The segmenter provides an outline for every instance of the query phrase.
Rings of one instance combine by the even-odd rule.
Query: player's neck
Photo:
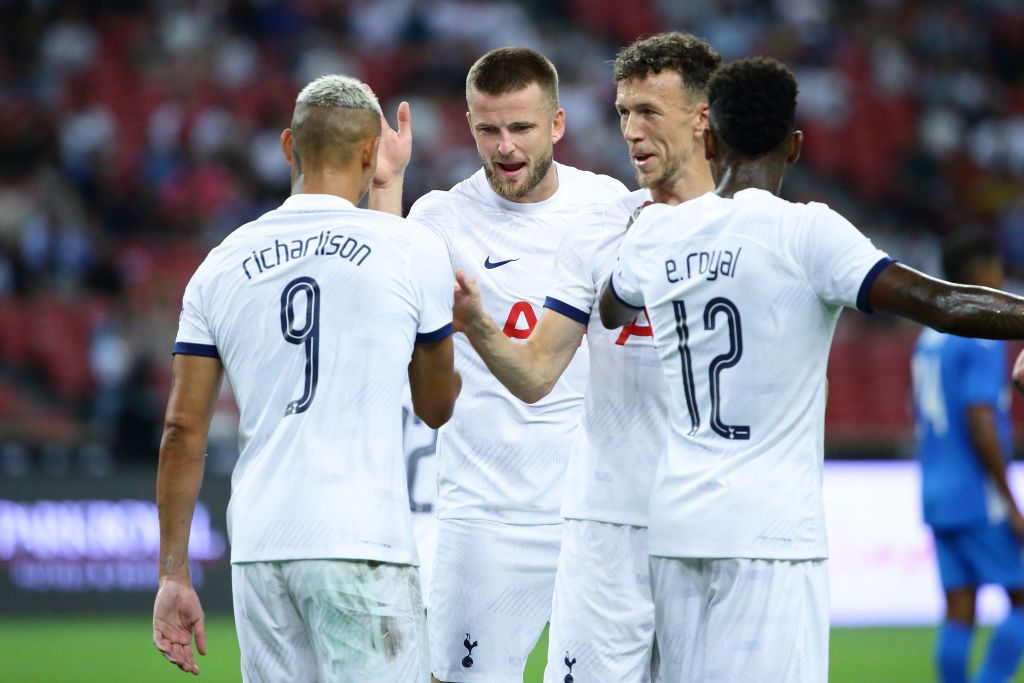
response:
[[[362,197],[361,178],[356,174],[347,170],[329,170],[312,174],[305,173],[297,177],[292,185],[291,194],[322,194],[338,196],[349,201],[354,204],[358,204]]]
[[[737,161],[719,169],[719,176],[715,192],[725,198],[730,198],[740,191],[747,189],[757,189],[764,190],[776,195],[780,193],[785,166],[772,163]]]
[[[676,205],[695,198],[714,190],[715,186],[707,162],[701,157],[692,159],[691,163],[685,167],[680,175],[674,182],[650,187],[651,196],[655,202]]]

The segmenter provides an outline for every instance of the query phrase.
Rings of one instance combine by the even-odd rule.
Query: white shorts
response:
[[[650,683],[657,659],[654,655],[655,612],[650,585],[646,527],[641,527],[582,520],[566,520],[564,528],[554,592],[545,683],[564,683],[569,673],[575,683]]]
[[[827,560],[799,561],[736,559],[689,559],[652,557],[650,561],[662,679],[666,681],[762,681],[776,683],[825,683],[828,673],[829,595]]]
[[[417,567],[365,561],[334,560],[299,560],[232,564],[234,614],[241,654],[242,679],[247,683],[374,681],[385,683],[427,683],[429,679],[426,627]]]
[[[562,525],[514,525],[482,520],[441,519],[438,526],[438,542],[428,609],[431,668],[435,678],[448,683],[522,683],[525,663],[549,618]]]

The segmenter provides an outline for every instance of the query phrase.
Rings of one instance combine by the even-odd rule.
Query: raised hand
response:
[[[465,275],[462,269],[456,271],[456,282],[453,312],[453,326],[456,331],[464,332],[473,324],[481,320],[485,315],[481,302],[479,289],[476,285],[475,280]]]
[[[204,614],[198,596],[190,583],[164,577],[161,583],[155,600],[153,618],[153,642],[165,657],[183,671],[198,675],[199,671],[192,649],[193,635],[195,639],[196,648],[201,656],[206,654]]]
[[[398,108],[397,116],[398,130],[393,130],[382,113],[381,120],[381,136],[378,152],[376,171],[373,180],[374,188],[384,188],[397,179],[401,179],[410,160],[412,151],[412,132],[410,107],[408,102],[402,101]]]

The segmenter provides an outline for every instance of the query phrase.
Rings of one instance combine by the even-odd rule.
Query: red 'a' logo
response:
[[[618,345],[624,345],[630,336],[636,336],[653,337],[653,331],[650,325],[649,318],[645,307],[642,313],[635,318],[628,324],[623,326],[619,336],[614,344]],[[641,317],[643,318],[645,324],[639,324]]]
[[[514,304],[511,309],[504,326],[503,331],[506,336],[517,339],[527,339],[535,328],[538,320],[537,316],[532,307],[528,302],[520,301]],[[519,322],[521,318],[525,318],[526,328],[519,328]]]

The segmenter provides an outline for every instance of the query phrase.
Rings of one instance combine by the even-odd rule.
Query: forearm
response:
[[[204,473],[206,440],[206,433],[169,425],[165,430],[161,444],[157,480],[157,503],[160,533],[159,578],[171,577],[188,580],[188,545],[192,519]]]
[[[403,213],[403,205],[402,201],[404,176],[399,176],[382,185],[372,183],[369,191],[368,208],[401,217]]]
[[[493,375],[515,396],[526,403],[534,403],[549,394],[560,373],[553,358],[546,358],[538,354],[531,343],[517,344],[507,337],[489,316],[482,315],[466,328],[464,332]]]
[[[1024,298],[984,287],[954,284],[930,277],[899,264],[892,264],[884,270],[873,285],[870,296],[870,304],[875,309],[903,316],[942,332],[968,337],[995,339],[1024,339]]]

